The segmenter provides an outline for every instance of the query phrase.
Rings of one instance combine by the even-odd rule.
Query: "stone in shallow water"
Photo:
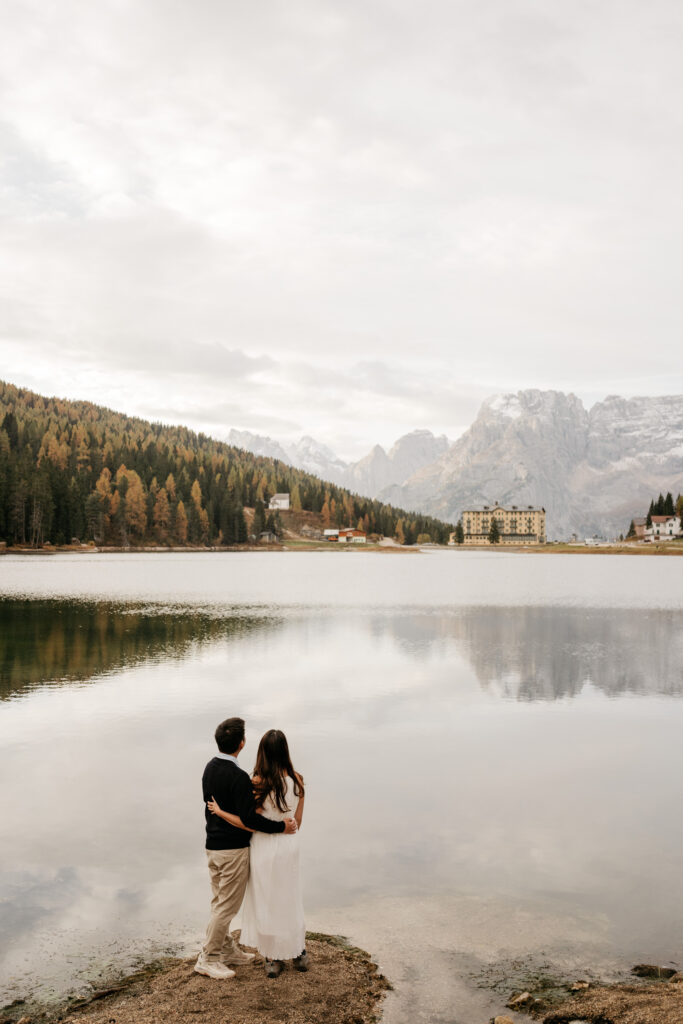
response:
[[[632,967],[632,973],[640,977],[646,978],[669,979],[673,977],[677,972],[675,969],[661,966],[645,964],[642,964]]]
[[[527,991],[522,993],[511,996],[506,1005],[509,1008],[515,1010],[522,1010],[532,1005],[536,1001],[530,992]]]

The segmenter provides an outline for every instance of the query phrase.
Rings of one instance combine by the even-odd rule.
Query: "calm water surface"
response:
[[[476,974],[487,965],[500,972],[521,955],[565,971],[620,971],[636,959],[683,962],[683,893],[679,883],[683,840],[683,566],[677,559],[515,555],[510,553],[433,552],[416,555],[319,553],[0,557],[0,1005],[33,987],[47,995],[97,980],[99,973],[166,950],[195,950],[205,924],[208,900],[199,781],[219,719],[241,713],[249,726],[243,764],[250,769],[259,735],[271,725],[283,728],[308,783],[304,866],[309,928],[342,933],[374,952],[397,987],[385,1010],[390,1024],[419,1020],[479,1024],[502,1003],[476,986]]]

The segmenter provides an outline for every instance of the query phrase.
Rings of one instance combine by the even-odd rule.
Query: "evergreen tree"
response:
[[[454,533],[455,537],[454,537],[456,544],[461,545],[464,543],[464,531],[461,518],[456,525]]]
[[[627,538],[630,538],[635,536],[636,535],[634,522],[632,518],[627,534]]]
[[[127,518],[126,511],[126,499],[128,487],[128,478],[124,471],[119,480],[119,476],[117,473],[117,486],[114,496],[112,505],[113,509],[113,520],[117,527],[120,535],[120,542],[122,547],[127,548],[128,544]]]
[[[102,543],[104,539],[104,516],[102,507],[103,503],[102,497],[98,491],[93,491],[88,497],[85,504],[86,534],[87,538],[93,540],[98,544]]]
[[[19,432],[17,419],[13,411],[8,411],[5,415],[2,422],[2,428],[7,434],[9,442],[10,450],[17,450],[19,443]]]
[[[252,533],[256,540],[257,540],[265,528],[265,510],[263,501],[259,499],[255,502],[254,511],[254,515],[252,525]]]
[[[53,505],[48,473],[41,473],[33,478],[31,490],[28,503],[29,527],[30,534],[29,541],[32,547],[42,546],[45,538],[49,534],[53,509]]]
[[[664,500],[663,509],[663,515],[672,516],[675,514],[673,498],[671,492],[668,492]]]
[[[490,544],[494,545],[500,543],[500,531],[497,519],[492,516],[490,528],[488,538]]]
[[[235,515],[236,529],[236,533],[237,543],[244,544],[248,542],[248,531],[244,514],[243,507],[238,504]]]

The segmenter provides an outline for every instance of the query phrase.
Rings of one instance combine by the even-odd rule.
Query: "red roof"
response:
[[[663,523],[668,521],[673,518],[676,518],[675,515],[652,515],[651,518],[652,522],[656,522]]]

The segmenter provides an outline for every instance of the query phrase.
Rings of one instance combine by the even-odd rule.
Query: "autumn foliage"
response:
[[[275,460],[259,457],[183,427],[171,427],[130,417],[87,402],[75,402],[45,397],[0,381],[0,540],[12,544],[69,544],[73,539],[123,547],[145,544],[176,545],[235,545],[249,542],[243,508],[267,503],[274,493],[290,492],[292,508],[321,513],[326,525],[362,525],[367,532],[398,538],[404,543],[412,543],[419,533],[428,533],[437,542],[446,542],[451,526],[429,517],[412,515],[374,500],[366,499]]]

